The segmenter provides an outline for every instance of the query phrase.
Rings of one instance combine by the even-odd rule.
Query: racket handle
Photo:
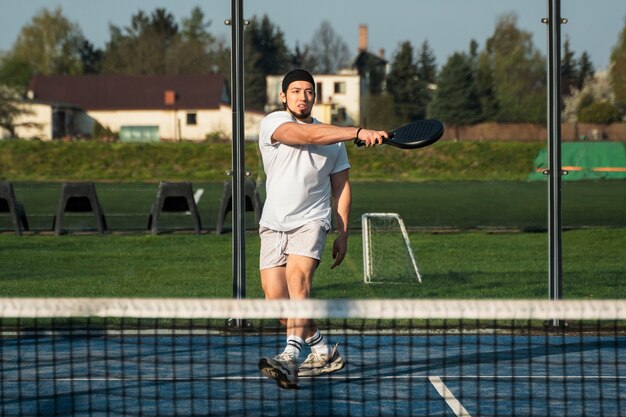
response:
[[[354,143],[356,146],[361,147],[365,145],[366,143],[366,142],[360,139],[354,139]],[[393,132],[391,132],[390,131],[388,140],[389,139],[393,138]],[[384,139],[385,142],[388,139]]]

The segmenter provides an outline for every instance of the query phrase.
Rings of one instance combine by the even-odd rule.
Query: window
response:
[[[316,103],[320,103],[322,102],[323,92],[322,87],[322,83],[318,82],[317,84],[316,82]]]
[[[197,113],[193,112],[188,112],[186,115],[186,124],[189,125],[197,125]]]
[[[346,92],[346,83],[344,82],[335,82],[334,85],[334,90],[335,94],[345,94]]]

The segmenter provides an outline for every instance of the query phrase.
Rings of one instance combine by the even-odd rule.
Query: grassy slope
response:
[[[135,182],[169,180],[208,181],[224,180],[226,169],[231,169],[231,143],[196,144],[184,143],[131,144],[123,143],[81,142],[68,143],[50,142],[0,141],[0,178],[15,181],[49,181],[78,180]],[[348,147],[352,168],[351,175],[354,180],[382,180],[407,181],[460,179],[465,180],[521,180],[526,178],[533,168],[533,160],[544,145],[539,143],[459,142],[442,142],[417,151],[401,150],[383,146],[372,149]],[[246,168],[256,176],[261,172],[256,143],[246,143]]]

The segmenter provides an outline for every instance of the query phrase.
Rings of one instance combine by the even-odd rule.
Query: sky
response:
[[[245,18],[261,17],[265,15],[284,33],[287,46],[293,50],[298,43],[301,47],[310,42],[323,21],[327,20],[353,53],[357,52],[359,25],[364,24],[368,27],[368,49],[375,54],[384,49],[386,58],[391,59],[401,42],[408,41],[417,49],[427,40],[440,67],[455,52],[468,52],[471,39],[477,40],[482,50],[487,39],[493,34],[498,18],[512,12],[517,15],[519,28],[533,34],[533,45],[545,54],[547,42],[547,26],[540,22],[547,14],[548,0],[313,0],[308,2],[288,0],[243,0],[243,13]],[[129,25],[131,16],[141,10],[149,14],[157,8],[164,8],[173,15],[178,23],[184,18],[189,17],[193,8],[199,6],[211,22],[210,31],[230,43],[230,28],[222,23],[231,15],[231,0],[0,0],[3,5],[0,17],[0,51],[10,50],[24,25],[29,24],[33,16],[44,8],[53,9],[60,6],[64,16],[79,26],[86,38],[98,48],[103,48],[110,37],[109,26],[113,25],[123,28]],[[597,70],[607,69],[610,59],[610,54],[626,24],[626,0],[561,0],[562,15],[569,22],[562,26],[563,37],[569,39],[571,48],[579,58],[583,51],[589,54]]]

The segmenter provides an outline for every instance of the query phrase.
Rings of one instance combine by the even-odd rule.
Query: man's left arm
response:
[[[349,180],[349,169],[345,169],[331,175],[331,182],[332,204],[338,235],[333,244],[333,256],[334,262],[331,269],[340,265],[343,261],[347,253],[348,242],[348,230],[349,216],[351,208],[351,186]]]

